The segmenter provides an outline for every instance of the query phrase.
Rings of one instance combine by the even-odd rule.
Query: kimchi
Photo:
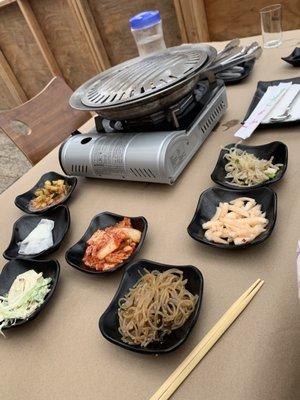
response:
[[[87,242],[87,246],[83,260],[85,265],[95,269],[103,271],[111,269],[120,264],[130,257],[130,256],[136,248],[141,239],[141,232],[138,230],[133,228],[131,222],[130,218],[125,217],[122,221],[112,226],[108,227],[103,230],[96,230]]]

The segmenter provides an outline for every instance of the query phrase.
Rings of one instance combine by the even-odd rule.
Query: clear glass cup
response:
[[[282,42],[282,8],[281,4],[276,4],[265,7],[260,10],[261,24],[262,33],[263,41],[263,46],[266,48],[271,48],[280,46]]]

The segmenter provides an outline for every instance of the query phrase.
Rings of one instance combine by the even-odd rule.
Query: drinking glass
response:
[[[282,30],[281,26],[282,12],[282,8],[281,4],[276,4],[265,7],[260,10],[261,24],[262,34],[263,40],[263,44],[265,48],[271,48],[280,46],[282,42]]]

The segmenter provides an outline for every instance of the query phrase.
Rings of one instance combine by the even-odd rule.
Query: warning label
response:
[[[92,161],[93,169],[95,174],[100,176],[105,175],[120,175],[125,174],[124,155],[125,150],[126,146],[133,135],[120,136],[120,134],[117,135],[109,134],[107,136],[99,138],[95,143],[92,150]]]

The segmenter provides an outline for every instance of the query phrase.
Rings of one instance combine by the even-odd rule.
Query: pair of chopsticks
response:
[[[245,291],[241,297],[233,304],[214,326],[205,336],[186,358],[149,400],[168,400],[170,397],[187,377],[218,340],[247,306],[260,289],[265,282],[259,278],[249,289]]]

